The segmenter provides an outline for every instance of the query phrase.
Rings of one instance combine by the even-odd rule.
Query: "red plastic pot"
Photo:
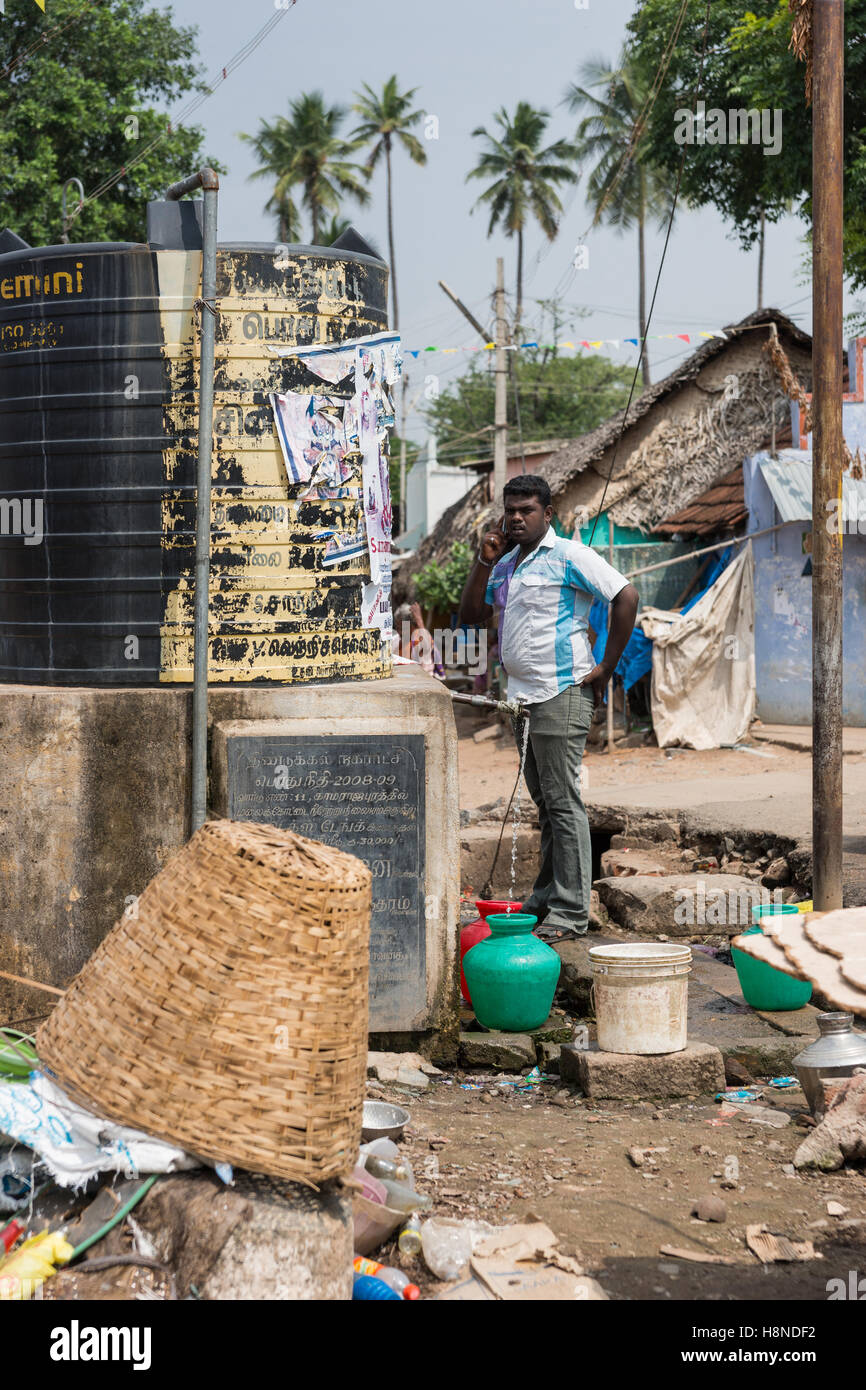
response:
[[[496,900],[476,900],[476,907],[481,915],[461,930],[460,937],[460,972],[461,990],[463,998],[471,1005],[471,999],[462,964],[465,953],[492,933],[486,919],[489,914],[517,912],[522,911],[522,903]]]

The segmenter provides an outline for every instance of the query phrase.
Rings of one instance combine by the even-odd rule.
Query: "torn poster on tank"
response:
[[[352,474],[352,468],[343,461],[347,451],[342,416],[343,400],[329,396],[309,396],[298,393],[274,394],[269,396],[285,464],[291,482],[300,483],[315,481],[319,486],[341,487]]]
[[[325,568],[363,555],[367,548],[366,539],[363,529],[353,532],[328,529],[317,532],[314,537],[317,540],[325,540],[325,550],[322,562]]]
[[[355,391],[351,398],[292,392],[270,396],[286,466],[292,480],[308,485],[301,496],[320,498],[362,495],[364,523],[357,536],[336,532],[328,536],[323,563],[330,566],[357,555],[357,546],[366,544],[370,565],[370,583],[365,586],[363,604],[364,626],[379,626],[385,639],[390,632],[391,553],[392,513],[389,476],[388,437],[396,419],[392,392],[400,378],[402,364],[399,335],[385,332],[334,345],[326,344],[307,348],[269,347],[273,355],[299,357],[314,374],[336,386],[352,378]],[[360,455],[360,479],[354,466]]]

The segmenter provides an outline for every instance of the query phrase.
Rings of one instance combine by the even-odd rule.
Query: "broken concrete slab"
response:
[[[619,938],[589,931],[585,936],[563,941],[554,946],[562,964],[558,989],[562,991],[577,1013],[585,1017],[593,1012],[590,997],[592,978],[589,962],[589,949],[594,946],[615,944]]]
[[[470,825],[460,830],[460,880],[462,884],[472,885],[479,895],[489,876],[501,829],[501,821],[487,824]],[[537,875],[540,856],[540,831],[533,828],[520,828],[517,837],[515,894],[518,901],[528,894]],[[495,898],[507,897],[510,886],[511,865],[510,854],[503,852],[499,856],[494,874],[491,895]]]
[[[659,859],[648,853],[628,847],[617,849],[609,849],[602,854],[600,862],[602,877],[632,877],[637,875],[660,876],[667,874],[667,866]]]
[[[690,1042],[684,1050],[675,1053],[647,1056],[602,1052],[593,1044],[585,1051],[563,1046],[560,1056],[560,1074],[563,1079],[575,1082],[589,1099],[652,1099],[689,1097],[716,1093],[724,1088],[724,1066],[721,1052],[710,1044]]]
[[[852,1076],[824,1081],[826,1111],[819,1125],[808,1134],[793,1156],[796,1169],[817,1169],[824,1172],[838,1170],[848,1163],[856,1164],[866,1161],[866,1073],[860,1072]]]
[[[536,1065],[535,1043],[529,1034],[512,1034],[492,1031],[484,1033],[461,1032],[459,1042],[460,1060],[468,1066],[490,1066],[505,1071],[517,1071]]]
[[[815,1034],[799,1035],[769,1034],[760,1036],[743,1037],[734,1042],[726,1042],[723,1047],[724,1056],[742,1064],[754,1077],[763,1078],[792,1074],[793,1058],[815,1039]]]
[[[540,1028],[531,1030],[529,1034],[536,1048],[543,1043],[566,1043],[571,1041],[572,1033],[572,1027],[562,1015],[552,1014]]]
[[[418,1053],[390,1053],[379,1051],[368,1051],[367,1062],[367,1076],[377,1078],[381,1083],[403,1085],[410,1089],[425,1090],[429,1084],[429,1076],[440,1075],[442,1071]]]
[[[749,877],[718,873],[704,875],[691,873],[657,877],[643,874],[628,878],[611,877],[595,880],[594,887],[612,919],[624,928],[646,935],[689,936],[713,934],[736,935],[752,923],[751,908],[765,900],[761,888]]]

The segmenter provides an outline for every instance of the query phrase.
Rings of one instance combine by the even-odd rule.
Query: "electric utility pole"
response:
[[[494,465],[493,482],[494,499],[500,499],[507,479],[507,454],[508,436],[507,413],[507,387],[508,371],[505,347],[508,335],[508,327],[505,312],[504,273],[504,259],[497,258],[497,283],[495,299],[496,324],[495,335]],[[486,346],[490,341],[489,334],[452,290],[441,279],[438,284],[479,334]]]
[[[813,898],[816,911],[842,907],[842,691],[843,669],[842,628],[842,527],[830,521],[841,497],[843,449],[842,416],[842,289],[844,0],[814,0],[812,12],[813,194],[813,318],[812,665]]]
[[[506,355],[506,347],[508,328],[505,314],[504,261],[501,257],[497,259],[496,297],[495,374],[494,457],[493,480],[493,498],[499,505],[507,479],[507,449],[508,445],[507,400],[508,373]]]

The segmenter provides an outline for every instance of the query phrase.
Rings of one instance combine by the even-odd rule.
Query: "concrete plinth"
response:
[[[0,736],[5,752],[0,771],[0,969],[65,988],[124,911],[189,836],[191,717],[192,691],[187,687],[114,689],[0,685]],[[312,686],[212,686],[209,692],[212,770],[211,813],[225,814],[227,787],[223,750],[225,729],[277,724],[298,736],[405,734],[423,739],[425,775],[424,970],[421,1002],[411,1011],[394,1014],[381,1025],[383,1033],[448,1060],[456,1054],[458,998],[455,962],[459,887],[459,848],[456,735],[450,698],[441,685],[415,667],[405,667],[388,680]],[[31,1017],[50,1011],[54,996],[0,980],[0,1021]]]
[[[725,1087],[724,1066],[721,1051],[705,1043],[690,1043],[683,1051],[667,1054],[647,1056],[602,1052],[594,1045],[584,1051],[565,1045],[560,1052],[560,1076],[578,1084],[589,1099],[654,1099],[688,1097],[716,1093]]]

